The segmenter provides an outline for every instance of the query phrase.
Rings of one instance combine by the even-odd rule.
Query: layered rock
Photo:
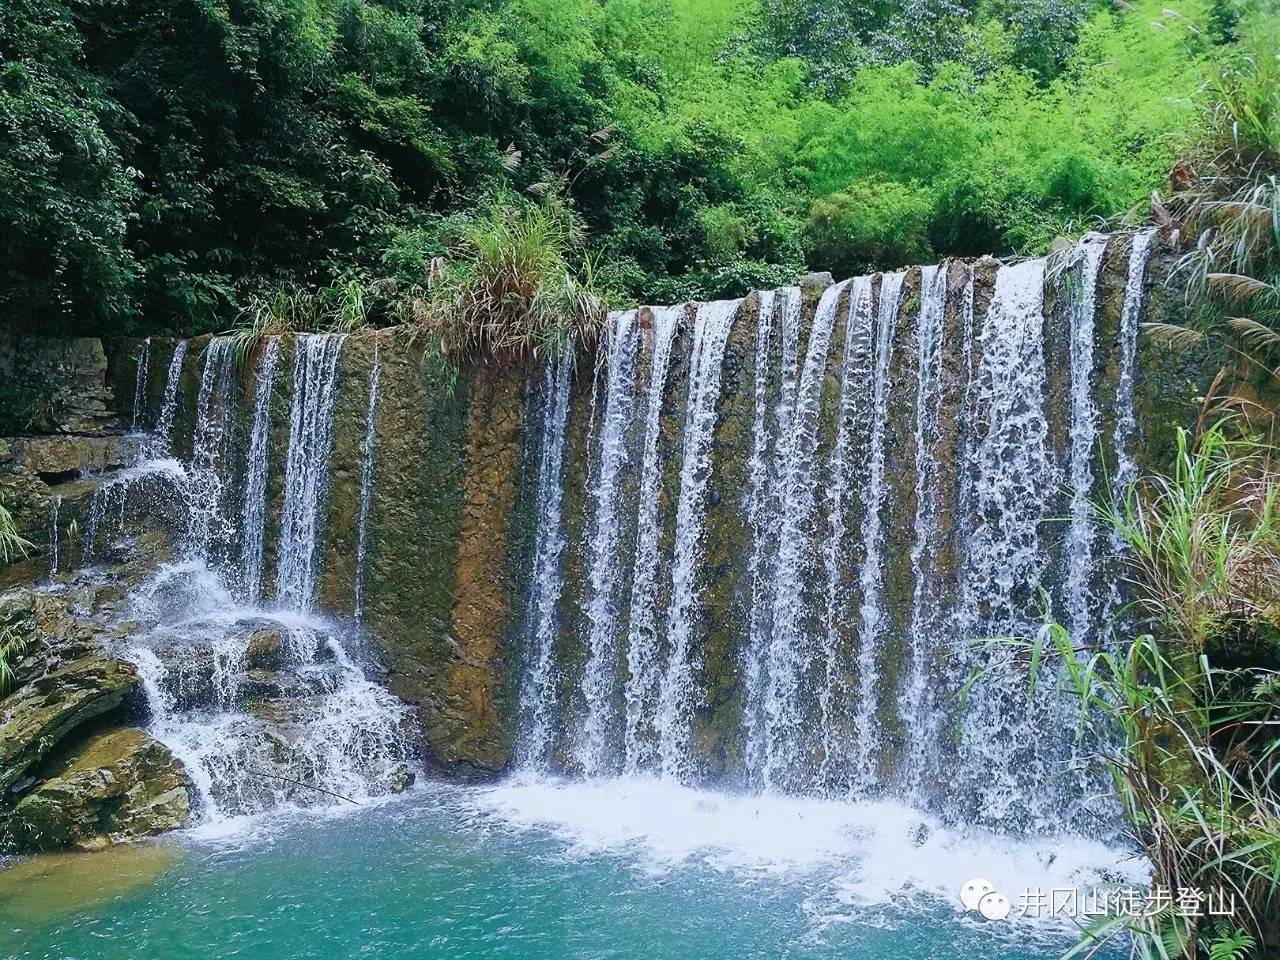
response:
[[[121,594],[108,588],[86,585],[54,594],[21,589],[0,597],[0,619],[10,672],[10,692],[0,699],[0,847],[12,851],[74,847],[86,849],[183,826],[190,815],[185,775],[168,750],[140,730],[119,727],[141,682],[133,664],[109,655],[101,639],[125,628],[115,610]]]
[[[57,752],[41,771],[42,781],[24,794],[4,820],[0,833],[7,847],[20,850],[93,849],[186,826],[191,814],[185,772],[166,747],[138,728],[120,728],[98,732]]]

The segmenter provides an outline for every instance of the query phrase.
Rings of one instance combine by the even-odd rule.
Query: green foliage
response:
[[[7,564],[16,558],[25,556],[32,545],[20,535],[13,517],[9,510],[4,504],[0,502],[0,565]]]
[[[932,253],[927,234],[931,211],[929,202],[920,192],[896,181],[865,179],[856,183],[847,191],[823,198],[814,203],[806,230],[806,250],[810,263],[826,265],[841,275],[850,275],[874,268],[877,264],[902,265],[926,261]]]
[[[1253,56],[1254,47],[1214,46],[1249,32],[1215,0],[1141,0],[1112,9],[1097,0],[913,0],[839,4],[823,0],[286,0],[125,0],[109,4],[16,0],[0,12],[0,303],[25,327],[194,333],[222,329],[243,312],[260,314],[275,290],[320,290],[317,312],[352,282],[365,292],[390,279],[402,293],[366,299],[363,321],[389,323],[452,241],[450,231],[502,191],[536,200],[554,191],[574,210],[601,280],[625,301],[729,296],[755,284],[791,281],[806,268],[894,266],[899,257],[1027,250],[1082,222],[1123,212],[1146,197],[1198,132],[1200,90],[1222,62]],[[1230,87],[1230,101],[1249,106],[1268,94]],[[834,232],[836,211],[860,236],[850,242]],[[906,218],[892,236],[895,210]]]
[[[482,213],[457,221],[448,259],[428,279],[428,298],[416,305],[420,321],[434,335],[443,355],[451,360],[472,354],[499,355],[540,354],[568,341],[594,341],[605,319],[604,305],[593,289],[591,261],[570,262],[575,255],[581,257],[581,227],[570,209],[554,194],[535,204],[510,195],[498,195]]]

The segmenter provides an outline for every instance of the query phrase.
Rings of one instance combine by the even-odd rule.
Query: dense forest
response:
[[[321,291],[376,315],[389,290],[424,289],[462,238],[532,210],[555,239],[573,276],[617,303],[725,296],[792,279],[810,267],[841,273],[947,256],[1042,249],[1054,237],[1142,207],[1179,157],[1193,155],[1216,70],[1264,38],[1260,14],[1223,0],[866,0],[837,5],[808,0],[5,0],[0,14],[0,309],[7,322],[42,331],[198,332],[229,328],[253,306],[296,290]]]

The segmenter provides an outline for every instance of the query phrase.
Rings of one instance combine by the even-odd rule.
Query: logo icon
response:
[[[983,878],[974,878],[963,885],[960,891],[960,900],[967,911],[976,911],[989,920],[1004,920],[1010,915],[1011,907],[1008,897],[996,891],[993,884]]]

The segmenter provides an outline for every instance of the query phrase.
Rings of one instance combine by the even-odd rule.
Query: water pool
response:
[[[487,789],[428,786],[380,804],[327,813],[285,814],[197,829],[158,843],[95,854],[35,858],[0,871],[0,956],[19,958],[300,958],[511,957],[519,960],[777,958],[1038,960],[1057,956],[1072,942],[1068,932],[1042,923],[997,923],[966,915],[945,891],[968,870],[986,870],[998,885],[1020,874],[1035,883],[1078,875],[1101,851],[1077,840],[1031,847],[943,836],[900,808],[711,794],[640,781],[599,787],[518,782]]]

